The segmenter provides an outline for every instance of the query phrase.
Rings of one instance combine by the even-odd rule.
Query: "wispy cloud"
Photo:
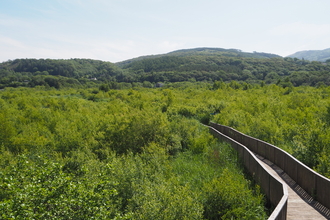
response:
[[[203,1],[193,0],[93,0],[49,0],[45,1],[35,0],[0,0],[0,52],[0,61],[20,57],[55,58],[80,58],[85,57],[105,60],[114,62],[143,55],[165,53],[179,49],[198,47],[216,47],[241,49],[245,51],[261,51],[282,54],[286,54],[288,50],[293,51],[302,47],[310,49],[329,48],[330,30],[330,24],[327,20],[326,6],[330,4],[328,0],[321,0],[323,5],[307,1],[300,3],[282,0],[271,3],[260,0],[254,0],[248,3],[242,0],[238,2],[207,0]],[[282,10],[284,2],[286,10]]]
[[[32,28],[34,25],[30,22],[25,19],[17,18],[15,17],[2,14],[0,14],[0,27],[20,28]],[[1,30],[0,32],[1,34]]]
[[[0,36],[0,45],[4,44],[2,45],[12,46],[16,48],[22,48],[22,49],[26,48],[23,43],[19,41],[12,38],[7,37],[3,36]]]

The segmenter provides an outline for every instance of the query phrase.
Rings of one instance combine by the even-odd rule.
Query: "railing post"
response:
[[[220,130],[224,134],[240,143],[245,143],[249,149],[254,150],[254,152],[263,157],[268,159],[275,164],[285,172],[299,185],[308,193],[312,196],[316,198],[322,205],[329,209],[330,209],[330,179],[327,178],[319,174],[302,163],[291,155],[279,148],[263,141],[259,140],[243,134],[239,132],[232,128],[225,126],[216,124],[212,122],[211,126],[216,128]],[[241,146],[237,147],[240,158],[244,158],[244,154]],[[255,146],[251,143],[256,143],[256,146]],[[252,161],[249,159],[249,163]]]
[[[238,153],[238,157],[243,161],[243,163],[247,169],[254,178],[257,183],[260,184],[262,190],[273,206],[276,207],[275,209],[269,218],[271,220],[285,220],[287,212],[287,205],[288,195],[285,187],[275,178],[271,175],[259,161],[249,148],[243,145],[233,138],[235,138],[249,145],[251,149],[252,147],[251,143],[255,143],[249,141],[249,137],[244,135],[241,133],[228,127],[226,127],[212,123],[210,123],[211,125],[210,129],[212,134],[226,142],[230,143],[232,147],[236,149]],[[219,131],[221,129],[223,133]]]

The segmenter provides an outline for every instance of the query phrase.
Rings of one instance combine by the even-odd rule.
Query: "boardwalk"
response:
[[[317,202],[310,196],[301,188],[285,173],[278,167],[268,160],[267,160],[260,156],[256,155],[258,159],[262,162],[271,174],[277,177],[281,182],[287,186],[288,190],[288,199],[287,220],[304,220],[311,219],[315,220],[330,219],[330,211],[326,208]]]
[[[303,164],[291,155],[279,148],[268,143],[246,135],[230,127],[210,122],[212,134],[224,141],[232,145],[237,151],[239,156],[251,174],[255,175],[255,177],[264,191],[271,204],[276,207],[269,219],[303,219],[330,219],[330,179],[327,178],[317,173]],[[321,203],[313,199],[306,191],[312,193],[316,193],[316,197]],[[264,158],[268,158],[272,161],[270,161]],[[275,161],[276,165],[271,162]],[[259,163],[255,162],[259,159]],[[292,175],[293,179],[288,174]]]

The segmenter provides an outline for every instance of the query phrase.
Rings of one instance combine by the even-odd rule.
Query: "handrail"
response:
[[[253,152],[267,159],[272,162],[279,167],[286,173],[302,188],[310,195],[321,204],[330,210],[330,179],[327,178],[314,171],[285,151],[275,146],[268,143],[244,134],[232,128],[211,122],[210,121],[210,125],[220,132],[233,139],[245,146]]]
[[[209,128],[211,133],[218,138],[223,140],[231,145],[238,153],[239,158],[242,159],[244,165],[260,186],[263,191],[273,207],[276,207],[268,219],[271,220],[285,220],[287,215],[288,192],[286,187],[275,177],[270,174],[261,162],[257,158],[252,151],[242,144],[230,137],[226,135],[220,130],[220,131],[212,126],[217,125],[218,129],[220,125],[219,125],[212,123]]]

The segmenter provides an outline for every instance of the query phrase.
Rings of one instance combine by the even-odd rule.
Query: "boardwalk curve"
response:
[[[272,175],[277,177],[288,190],[287,220],[302,220],[306,219],[315,220],[319,220],[330,219],[330,211],[325,207],[315,200],[309,195],[293,180],[281,169],[277,166],[268,160],[256,154],[256,156],[259,160],[263,162],[267,169]]]
[[[213,135],[231,144],[237,151],[245,166],[259,184],[275,209],[268,219],[330,219],[330,213],[329,209],[330,203],[330,180],[324,177],[307,167],[284,151],[272,145],[239,132],[229,127],[210,122],[210,130]],[[318,198],[319,202],[309,195],[314,192],[314,197]]]

